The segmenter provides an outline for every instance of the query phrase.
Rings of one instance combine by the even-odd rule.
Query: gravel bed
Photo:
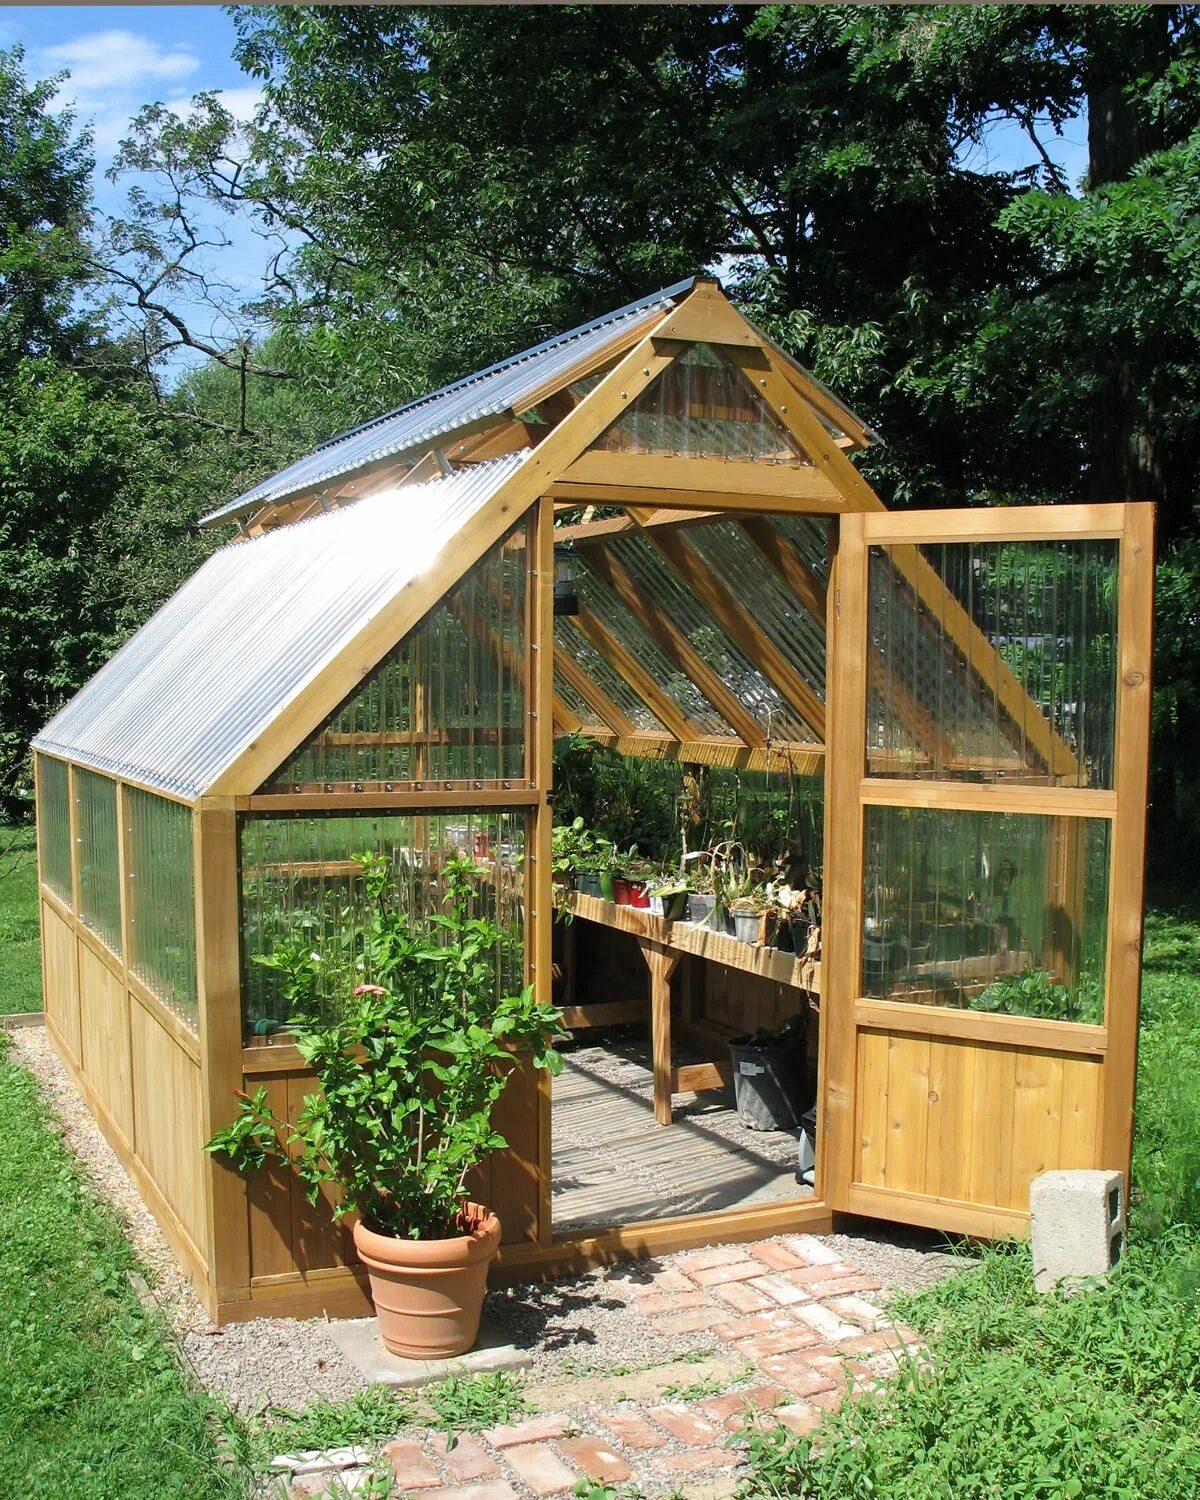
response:
[[[854,1221],[853,1232],[832,1234],[819,1237],[848,1263],[880,1282],[885,1298],[894,1294],[920,1291],[978,1264],[977,1255],[952,1243],[944,1234],[893,1225],[877,1226],[868,1221]]]

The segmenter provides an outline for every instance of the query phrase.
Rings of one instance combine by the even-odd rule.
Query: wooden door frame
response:
[[[913,1023],[906,1006],[863,999],[861,980],[862,868],[866,804],[943,805],[1028,813],[1053,809],[1057,815],[1107,817],[1111,823],[1105,1024],[1101,1026],[974,1016],[971,1025],[982,1039],[1082,1055],[1103,1054],[1096,1165],[1130,1172],[1140,981],[1153,624],[1154,508],[1149,503],[1119,505],[1020,507],[983,511],[851,513],[841,517],[831,582],[828,655],[829,731],[826,744],[826,857],[822,977],[822,1039],[819,1088],[823,1103],[817,1182],[833,1211],[862,1211],[932,1223],[952,1231],[992,1234],[1021,1232],[1027,1216],[1015,1211],[923,1199],[855,1183],[858,1036],[862,1027],[894,1015],[896,1032]],[[876,544],[1112,539],[1118,542],[1116,714],[1112,791],[955,783],[868,781],[865,762],[869,621],[868,572],[870,548]],[[932,1035],[963,1035],[962,1013],[929,1007],[919,1027]]]

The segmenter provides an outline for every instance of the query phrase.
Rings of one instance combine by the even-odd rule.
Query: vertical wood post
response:
[[[232,798],[206,799],[193,814],[193,837],[199,1036],[201,1059],[201,1109],[202,1139],[195,1144],[197,1150],[233,1117],[236,1103],[234,1090],[242,1088],[242,1021],[241,1017],[237,823]],[[205,1153],[206,1217],[210,1314],[223,1302],[247,1300],[250,1294],[249,1216],[245,1181],[229,1165]]]
[[[1125,523],[1119,549],[1117,706],[1114,785],[1119,793],[1112,833],[1107,970],[1108,1007],[1107,1012],[1108,1048],[1105,1065],[1100,1167],[1123,1170],[1128,1178],[1131,1161],[1143,927],[1143,882],[1145,859],[1152,679],[1154,566],[1154,506],[1144,503],[1125,506]]]
[[[72,911],[77,923],[81,917],[79,855],[79,824],[77,784],[76,770],[73,764],[67,763],[70,855],[71,903]]]
[[[646,940],[639,944],[650,973],[651,989],[652,1051],[654,1116],[659,1125],[671,1125],[673,1118],[672,1093],[671,1006],[671,980],[682,955],[677,951],[665,949]]]
[[[528,553],[532,562],[528,581],[529,617],[528,666],[526,674],[527,748],[527,778],[539,795],[528,820],[526,872],[527,952],[530,979],[540,1002],[553,1002],[552,945],[553,904],[552,881],[552,810],[550,799],[553,778],[554,566],[554,501],[544,496],[535,507]],[[552,1177],[551,1076],[544,1071],[538,1074],[538,1240],[545,1246],[552,1240]]]
[[[845,1210],[855,1162],[855,1003],[860,989],[863,816],[859,789],[865,765],[868,602],[868,558],[862,514],[844,514],[839,520],[839,541],[831,583],[830,638],[828,648],[825,849],[826,864],[823,894],[820,1091],[825,1100],[818,1141],[817,1190],[831,1207]]]

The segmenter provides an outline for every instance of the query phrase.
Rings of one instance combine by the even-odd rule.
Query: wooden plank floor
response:
[[[564,1069],[553,1085],[553,1223],[556,1231],[593,1228],[732,1208],[810,1195],[796,1180],[796,1132],[760,1134],[738,1127],[727,1093],[676,1094],[676,1119],[670,1127],[656,1125],[652,1112],[648,1050],[643,1062],[640,1049],[624,1044],[601,1068],[583,1066],[567,1051]],[[718,1126],[732,1127],[731,1139],[719,1132]],[[596,1048],[587,1048],[584,1057],[594,1057]]]

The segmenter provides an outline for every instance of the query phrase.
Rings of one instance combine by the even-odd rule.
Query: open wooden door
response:
[[[825,1100],[822,1182],[831,1207],[988,1237],[1024,1232],[1032,1178],[1053,1168],[1129,1168],[1136,1061],[1152,644],[1153,510],[1148,504],[846,515],[841,518],[831,635],[823,1001]]]

